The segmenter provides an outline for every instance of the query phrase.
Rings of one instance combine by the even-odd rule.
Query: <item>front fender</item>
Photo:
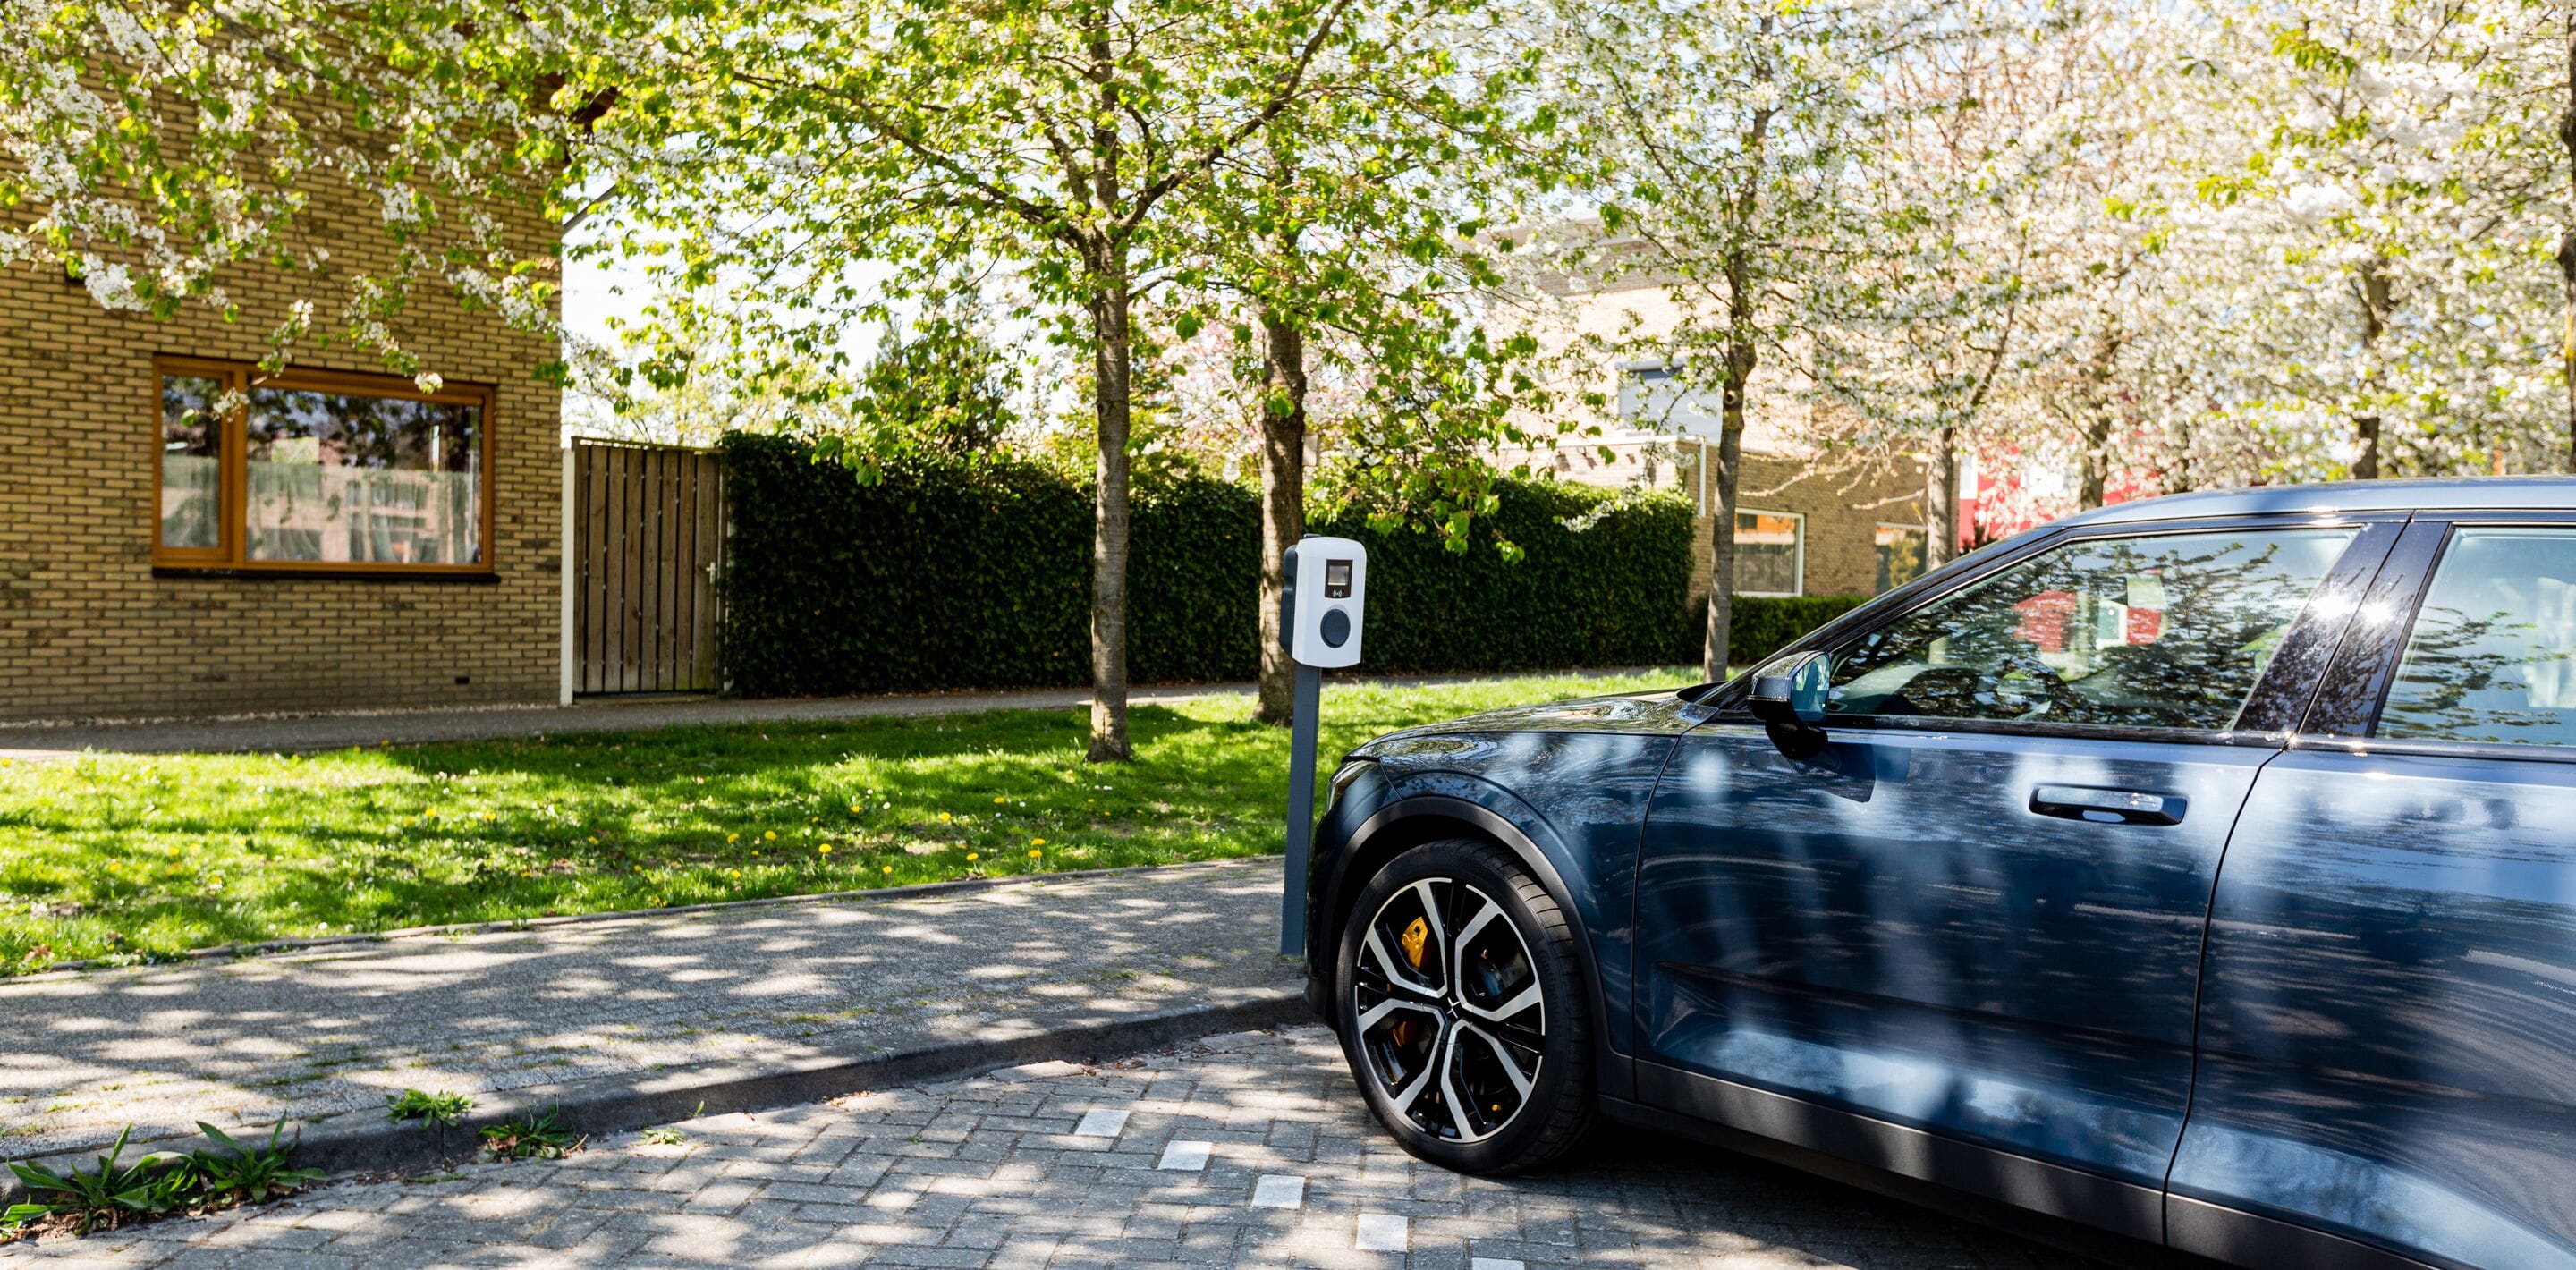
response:
[[[1506,733],[1408,738],[1396,746],[1374,747],[1377,769],[1352,782],[1318,834],[1315,867],[1308,880],[1308,1001],[1336,1025],[1331,994],[1342,926],[1367,879],[1408,846],[1445,836],[1481,835],[1510,851],[1554,899],[1571,924],[1598,1023],[1604,1091],[1615,1095],[1628,1084],[1635,870],[1644,814],[1672,740],[1666,736]]]

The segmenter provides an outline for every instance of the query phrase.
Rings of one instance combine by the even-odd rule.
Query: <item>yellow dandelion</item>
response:
[[[739,833],[730,833],[726,840],[729,844],[738,841],[740,836]]]
[[[1004,797],[998,796],[993,799],[993,802],[997,805],[1004,804],[1006,800]]]
[[[891,875],[894,871],[891,866],[885,866],[883,872],[887,875]]]
[[[1041,850],[1032,849],[1027,853],[1029,857],[1034,859],[1042,856]]]
[[[969,852],[966,857],[970,863],[979,859],[979,853],[973,852]]]
[[[953,818],[949,812],[943,811],[938,814],[938,820],[943,823],[949,823]]]
[[[829,855],[833,849],[829,843],[820,845],[817,849],[819,854]]]
[[[1031,839],[1031,843],[1032,847],[1041,847],[1045,845],[1047,840],[1041,837]]]
[[[738,879],[742,877],[742,872],[738,869],[728,870],[728,878]]]
[[[862,809],[860,805],[856,803],[849,804],[849,811],[852,813],[859,813]]]
[[[777,834],[773,831],[765,831],[763,834],[763,841],[775,841]]]

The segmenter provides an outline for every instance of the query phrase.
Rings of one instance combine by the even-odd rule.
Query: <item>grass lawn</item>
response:
[[[143,959],[227,943],[799,894],[962,878],[1245,856],[1280,851],[1288,733],[1248,722],[1242,697],[1134,709],[1135,764],[1085,765],[1086,712],[1017,710],[930,718],[763,724],[349,750],[305,756],[94,756],[67,763],[0,765],[0,975],[33,972],[58,961],[103,957]],[[1505,705],[1695,681],[1678,670],[1610,679],[1536,675],[1421,688],[1329,687],[1321,761],[1384,731]]]

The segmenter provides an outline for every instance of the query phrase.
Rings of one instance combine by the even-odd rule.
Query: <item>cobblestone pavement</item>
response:
[[[189,1133],[197,1119],[232,1127],[382,1109],[385,1093],[409,1087],[477,1095],[580,1080],[624,1079],[666,1087],[872,1057],[896,1046],[1021,1036],[1200,1004],[1231,1004],[1292,989],[1297,972],[1275,955],[1280,864],[1273,859],[1029,882],[905,898],[854,898],[600,920],[480,934],[413,936],[244,959],[0,979],[0,1157],[19,1158],[105,1145],[129,1122],[138,1141]]]
[[[1755,1269],[1845,1265],[1880,1270],[2067,1266],[2073,1259],[2007,1236],[1705,1147],[1609,1129],[1569,1163],[1535,1178],[1465,1179],[1403,1156],[1366,1115],[1329,1033],[1312,1027],[1226,1036],[1098,1069],[1048,1063],[948,1085],[878,1092],[772,1113],[712,1117],[679,1125],[676,1144],[625,1135],[555,1162],[470,1166],[423,1180],[338,1184],[270,1208],[0,1250],[0,1266],[326,1267],[567,1266],[1319,1266],[1520,1270],[1559,1265]]]

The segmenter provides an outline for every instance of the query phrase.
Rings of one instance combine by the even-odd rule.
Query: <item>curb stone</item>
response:
[[[765,1067],[734,1065],[635,1074],[524,1088],[480,1099],[453,1129],[387,1122],[371,1108],[302,1123],[293,1163],[334,1173],[421,1169],[475,1153],[481,1128],[540,1111],[555,1110],[574,1131],[596,1137],[712,1114],[761,1111],[896,1085],[959,1079],[1029,1063],[1124,1056],[1210,1035],[1270,1028],[1306,1018],[1307,1008],[1299,989],[1257,991],[1232,1000],[1023,1034],[926,1043],[858,1057],[829,1057]],[[127,1161],[155,1151],[185,1152],[213,1147],[208,1138],[191,1136],[127,1144]],[[94,1166],[98,1149],[20,1160],[65,1171]],[[23,1188],[14,1175],[0,1178],[0,1206],[23,1199]],[[228,1129],[240,1141],[264,1140],[269,1125]]]

